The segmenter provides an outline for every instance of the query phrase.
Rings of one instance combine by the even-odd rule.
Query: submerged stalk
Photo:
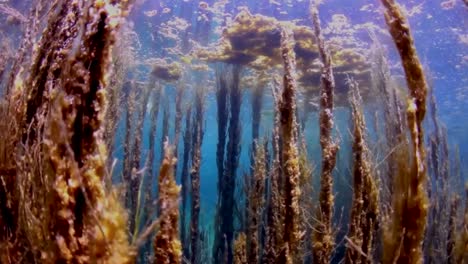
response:
[[[154,250],[155,254],[154,259],[154,264],[175,264],[182,263],[182,246],[178,236],[179,207],[177,206],[179,197],[180,187],[175,183],[174,166],[177,161],[173,154],[173,150],[169,147],[167,142],[164,143],[164,158],[160,167],[158,191],[159,196],[158,203],[158,208],[161,216],[159,229],[156,234],[154,241]]]
[[[301,232],[299,223],[300,219],[300,214],[299,203],[301,192],[299,185],[300,173],[297,140],[298,129],[296,119],[296,88],[295,55],[293,49],[294,41],[292,32],[288,31],[287,29],[283,29],[282,33],[281,48],[281,53],[284,64],[284,75],[283,80],[284,84],[284,88],[282,92],[279,110],[280,112],[280,134],[282,141],[282,170],[284,174],[284,199],[285,207],[284,230],[283,236],[284,244],[279,260],[285,263],[289,261],[294,261],[298,260],[301,237]]]
[[[385,19],[400,56],[405,73],[410,96],[407,109],[407,122],[411,137],[411,168],[405,173],[400,173],[395,181],[395,193],[401,193],[402,195],[394,198],[393,209],[394,213],[391,220],[391,229],[387,230],[384,242],[385,250],[389,255],[384,254],[384,263],[423,263],[423,252],[422,247],[426,226],[428,207],[428,199],[426,189],[427,176],[426,169],[426,156],[424,144],[423,122],[426,110],[427,85],[422,66],[417,55],[408,23],[401,9],[394,0],[381,0],[385,10]]]
[[[330,53],[326,48],[324,39],[321,30],[320,22],[317,7],[312,5],[311,11],[315,34],[318,45],[321,60],[323,64],[321,76],[320,107],[320,116],[319,120],[320,132],[320,143],[322,151],[321,186],[319,197],[320,203],[316,216],[319,221],[315,228],[313,236],[313,257],[314,263],[319,264],[330,263],[334,244],[334,240],[332,226],[332,220],[334,203],[333,188],[333,177],[332,173],[336,163],[336,157],[339,146],[334,141],[332,137],[333,123],[333,111],[334,105],[333,100],[334,96],[335,84]]]
[[[191,239],[191,263],[195,264],[200,262],[200,233],[199,226],[200,204],[200,178],[201,154],[201,149],[204,133],[204,125],[203,121],[204,115],[204,92],[201,87],[196,91],[195,100],[195,111],[193,123],[193,132],[192,136],[193,142],[192,166],[190,174],[191,182],[191,194],[192,194],[190,235]]]

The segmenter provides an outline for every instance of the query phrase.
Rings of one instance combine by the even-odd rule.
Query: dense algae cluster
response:
[[[219,1],[215,3],[183,1],[180,18],[161,23],[154,41],[169,38],[175,46],[164,50],[155,58],[145,55],[144,60],[132,47],[140,45],[129,17],[143,3],[130,0],[57,0],[50,2],[39,0],[31,4],[29,17],[1,2],[0,12],[7,14],[6,22],[18,21],[21,43],[15,52],[10,40],[1,34],[0,69],[0,263],[325,263],[468,263],[468,185],[465,192],[450,186],[463,184],[460,160],[454,159],[444,126],[439,121],[436,102],[416,50],[411,30],[402,8],[393,0],[381,0],[386,24],[402,63],[408,92],[403,92],[393,81],[383,47],[374,33],[370,33],[373,43],[368,53],[359,45],[331,38],[322,27],[318,4],[311,2],[309,26],[252,13],[244,7],[231,21],[225,23],[218,42],[207,45],[211,30],[210,19],[217,20],[230,1]],[[351,200],[340,205],[336,174],[347,177],[342,171],[343,156],[350,159],[349,169]],[[209,173],[215,175],[216,198],[211,213],[204,206],[201,184]],[[347,149],[337,129],[337,112],[349,111],[351,149]],[[315,115],[318,141],[310,142],[306,115]],[[168,17],[172,10],[167,7],[143,12],[151,19]],[[244,123],[243,108],[250,108],[251,128]],[[314,144],[318,145],[319,160],[312,159],[308,154]],[[215,157],[207,169],[203,161],[210,151]],[[313,108],[300,109],[302,100],[314,104]],[[378,113],[371,119],[367,111],[376,105]],[[374,120],[375,140],[366,121]],[[185,11],[194,9],[197,16],[192,24],[188,23],[193,14]],[[263,114],[266,107],[272,107],[272,118]],[[243,131],[246,127],[251,134],[246,144]],[[212,114],[216,118],[216,127],[208,124]]]
[[[199,58],[211,62],[218,61],[240,65],[244,65],[260,71],[280,67],[282,63],[280,48],[282,28],[289,28],[292,32],[294,39],[294,50],[298,72],[298,81],[303,89],[317,97],[320,84],[321,64],[319,57],[319,52],[313,30],[309,27],[296,25],[288,22],[281,22],[273,18],[260,15],[252,15],[248,10],[242,10],[234,19],[231,25],[224,30],[220,41],[214,51],[210,48],[198,50],[196,54]],[[337,84],[337,105],[347,104],[346,93],[347,95],[346,77],[351,76],[361,84],[363,96],[369,100],[376,95],[371,94],[370,79],[370,63],[359,48],[334,42],[329,45],[335,72],[335,77]]]

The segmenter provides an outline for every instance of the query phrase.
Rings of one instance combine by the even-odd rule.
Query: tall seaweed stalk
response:
[[[263,103],[263,99],[265,87],[265,83],[261,81],[259,81],[255,86],[253,89],[251,97],[251,101],[252,105],[251,104],[252,114],[252,148],[253,146],[252,152],[255,153],[255,144],[254,142],[258,139],[260,130],[261,114]]]
[[[151,92],[151,103],[152,103],[150,115],[149,147],[148,154],[147,163],[147,171],[146,173],[147,177],[146,184],[144,192],[145,193],[144,200],[145,207],[144,208],[144,214],[147,218],[147,221],[150,220],[153,215],[156,211],[154,207],[153,200],[153,184],[157,178],[154,172],[155,157],[156,139],[157,128],[159,111],[160,109],[160,100],[162,85],[157,81],[154,88]],[[151,244],[148,240],[145,245],[146,251],[149,252]]]
[[[192,161],[192,165],[190,173],[191,183],[191,195],[192,193],[191,202],[191,221],[190,225],[191,249],[191,263],[200,263],[200,232],[199,228],[200,208],[200,181],[201,151],[204,133],[204,113],[205,109],[204,102],[204,90],[200,86],[195,93],[195,104],[194,102],[195,112],[193,118],[192,147],[193,151]]]
[[[284,64],[284,78],[283,76],[284,87],[281,97],[279,109],[280,115],[280,132],[282,151],[282,171],[284,174],[284,197],[285,211],[283,241],[284,245],[280,257],[280,262],[287,263],[298,260],[298,253],[301,237],[301,232],[299,223],[300,219],[299,203],[301,192],[299,185],[300,172],[299,163],[299,158],[297,142],[297,135],[298,131],[296,117],[296,88],[295,56],[293,48],[294,43],[293,34],[287,29],[283,29],[282,33],[281,48],[281,53]]]
[[[423,259],[422,246],[426,225],[428,206],[428,200],[426,190],[426,156],[424,146],[423,122],[426,110],[427,85],[423,70],[415,49],[408,23],[401,9],[394,0],[381,0],[385,10],[385,19],[402,61],[410,96],[408,100],[407,117],[408,126],[411,136],[411,168],[405,173],[400,173],[395,180],[395,193],[403,194],[393,199],[393,214],[389,228],[385,232],[384,247],[385,245],[384,263],[422,263]]]
[[[57,80],[62,74],[64,61],[70,56],[70,52],[73,44],[73,40],[78,36],[79,27],[78,26],[78,18],[82,15],[82,11],[78,5],[73,5],[71,0],[56,1],[52,6],[53,11],[49,17],[47,26],[40,39],[37,45],[42,48],[33,54],[32,62],[29,71],[29,78],[27,78],[25,85],[28,94],[25,111],[24,122],[24,141],[28,136],[34,139],[37,126],[33,126],[28,127],[33,121],[37,123],[36,114],[41,111],[47,111],[48,104],[47,103],[50,98],[50,94],[53,89],[52,81]],[[12,82],[15,78],[10,78]]]
[[[226,139],[226,134],[228,125],[229,107],[228,103],[229,91],[228,82],[224,73],[224,68],[220,66],[216,71],[216,96],[217,108],[218,138],[216,154],[216,161],[218,172],[218,180],[217,184],[218,194],[218,208],[220,206],[220,202],[222,198],[225,183],[224,178],[225,159]],[[223,261],[226,249],[224,248],[225,244],[224,234],[220,227],[215,233],[215,244],[213,250],[213,259],[217,261]],[[217,222],[222,222],[220,211],[217,216]],[[218,211],[222,209],[220,207]]]
[[[159,189],[158,209],[160,210],[160,225],[154,240],[154,253],[155,251],[154,264],[175,264],[182,263],[182,246],[180,241],[178,232],[179,212],[178,203],[180,187],[176,185],[174,171],[174,166],[176,162],[176,159],[173,155],[173,151],[169,146],[166,141],[164,145],[165,154],[161,165],[158,182],[159,181],[158,187]]]
[[[125,139],[124,146],[123,171],[123,175],[122,177],[125,184],[130,184],[131,180],[132,153],[131,151],[133,139],[132,137],[134,128],[133,125],[133,116],[135,108],[136,102],[137,88],[136,90],[134,82],[128,82],[127,85],[129,85],[130,91],[127,92],[126,99],[125,132],[124,141]],[[128,194],[129,189],[127,185],[124,195],[126,203],[127,208],[131,208],[130,199],[126,199],[129,197]]]
[[[229,119],[228,140],[226,150],[224,170],[220,179],[218,177],[219,186],[218,207],[217,218],[218,224],[215,241],[214,257],[216,261],[223,261],[225,254],[227,257],[227,263],[232,263],[233,257],[232,247],[234,232],[234,219],[233,215],[234,207],[235,182],[237,174],[237,170],[239,162],[241,133],[240,110],[242,99],[241,88],[240,86],[241,66],[234,65],[229,68],[229,77],[224,84],[228,85],[227,89],[219,87],[224,90],[219,93],[229,91],[229,97],[220,94],[220,101],[229,98]],[[217,160],[224,161],[224,153],[217,153]],[[222,109],[226,106],[221,106],[221,111],[217,114],[222,115],[228,114]],[[218,123],[220,123],[220,119],[227,116],[218,116]],[[217,142],[219,144],[226,141],[224,139]],[[222,121],[219,128],[227,121]],[[223,151],[221,145],[218,150]],[[222,132],[226,132],[222,128]]]
[[[333,75],[333,69],[331,63],[331,56],[329,52],[326,48],[324,39],[321,30],[320,22],[317,7],[312,4],[311,11],[314,28],[315,36],[317,40],[320,58],[323,63],[321,77],[320,104],[320,116],[319,120],[320,132],[320,143],[322,150],[321,187],[319,197],[320,202],[317,214],[318,223],[315,228],[313,240],[313,262],[319,264],[331,262],[331,256],[334,245],[334,241],[332,227],[332,219],[334,203],[333,188],[333,177],[332,173],[336,163],[336,155],[339,147],[332,137],[333,123],[333,111],[334,105],[333,100],[335,87],[335,83]]]
[[[188,208],[188,204],[190,191],[189,164],[190,159],[190,155],[192,148],[192,130],[193,132],[192,123],[192,107],[190,104],[187,108],[185,118],[186,119],[184,136],[183,157],[182,170],[181,174],[182,194],[181,224],[181,238],[184,250],[184,258],[189,259],[190,257],[189,253],[190,248],[190,244],[188,240],[186,222],[189,216]]]
[[[152,106],[150,116],[150,123],[151,121],[149,136],[148,170],[147,173],[151,183],[155,180],[154,172],[155,155],[156,141],[156,135],[157,131],[158,117],[160,109],[160,102],[162,87],[161,83],[156,83],[155,87],[152,92]],[[151,200],[151,190],[152,184],[147,183],[147,186],[145,200],[146,200],[145,204],[149,205]],[[148,207],[147,212],[151,211]]]
[[[122,92],[124,84],[124,80],[129,67],[126,62],[127,60],[131,59],[132,54],[124,52],[130,44],[124,30],[120,30],[118,33],[118,37],[113,54],[113,69],[109,84],[108,95],[108,108],[106,114],[106,125],[104,137],[109,154],[110,157],[113,157],[115,145],[115,134],[122,110]],[[108,168],[112,167],[113,158],[108,158]],[[150,79],[150,83],[155,82]]]
[[[185,91],[185,86],[181,83],[179,83],[176,87],[175,108],[174,130],[174,149],[176,157],[178,154],[178,149],[179,141],[181,130],[181,124],[183,115],[182,108],[182,104]],[[177,175],[177,167],[175,170],[175,175]]]
[[[134,133],[134,137],[132,149],[131,172],[131,176],[129,184],[129,188],[128,193],[130,197],[128,197],[130,206],[130,215],[133,217],[130,221],[130,230],[136,230],[141,227],[135,226],[137,221],[136,218],[140,217],[136,212],[141,208],[138,208],[141,203],[139,200],[138,194],[141,193],[140,184],[144,179],[139,179],[136,173],[140,168],[141,164],[142,141],[143,133],[143,127],[146,116],[150,89],[152,84],[149,82],[148,87],[142,88],[141,87],[142,91],[140,91],[140,100],[138,103],[139,108],[137,112],[138,112],[138,117],[136,127]],[[141,174],[140,177],[144,177]]]
[[[454,196],[451,202],[450,206],[450,210],[448,228],[447,240],[446,249],[447,263],[451,264],[455,264],[456,257],[455,255],[455,251],[457,231],[457,216],[458,208],[460,203],[460,199],[458,196]]]
[[[163,113],[162,120],[162,134],[161,136],[162,140],[166,140],[168,138],[169,132],[169,123],[170,107],[167,96],[167,94],[162,96],[165,100],[162,103],[162,109]],[[161,145],[161,157],[164,157],[164,151],[165,153],[164,147],[165,146]]]
[[[129,263],[132,258],[126,235],[126,214],[116,199],[106,195],[103,183],[107,154],[103,138],[103,134],[106,99],[105,89],[107,85],[110,66],[110,56],[115,39],[115,32],[127,10],[127,2],[115,3],[104,1],[93,1],[83,9],[82,22],[89,26],[77,36],[79,48],[68,59],[61,72],[61,82],[51,95],[53,105],[46,124],[44,144],[46,156],[50,159],[50,173],[54,176],[53,193],[55,210],[51,210],[50,237],[45,239],[55,241],[55,249],[47,254],[51,263],[60,262],[74,262],[93,261],[107,263]],[[116,12],[112,17],[109,13],[111,9]]]
[[[254,148],[256,149],[254,162],[252,185],[250,189],[248,197],[249,201],[249,222],[247,237],[247,247],[248,263],[259,263],[260,257],[260,234],[259,230],[261,223],[263,213],[264,197],[264,188],[266,172],[266,167],[265,150],[263,144],[259,144]]]
[[[377,223],[378,207],[378,196],[377,187],[374,181],[374,177],[371,173],[371,167],[368,148],[366,142],[366,128],[362,106],[362,99],[359,92],[357,84],[354,80],[349,80],[350,90],[350,102],[354,129],[353,138],[353,199],[351,209],[350,224],[347,236],[348,241],[345,256],[345,263],[372,263],[372,253],[373,237]]]
[[[282,192],[280,186],[281,167],[280,162],[280,109],[279,109],[281,102],[279,81],[275,80],[274,84],[272,87],[272,94],[274,99],[275,107],[272,141],[273,157],[273,162],[269,172],[269,197],[267,205],[266,221],[267,226],[265,236],[265,244],[264,253],[262,257],[262,264],[271,264],[276,263],[277,258],[283,239],[282,235],[283,233],[283,224],[284,210]]]

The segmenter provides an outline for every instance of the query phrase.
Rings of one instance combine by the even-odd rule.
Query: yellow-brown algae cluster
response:
[[[53,189],[55,194],[54,207],[50,230],[56,249],[50,252],[43,252],[44,263],[87,263],[91,262],[104,263],[129,263],[133,257],[126,235],[126,213],[114,194],[107,195],[103,183],[107,154],[106,146],[103,140],[104,117],[106,104],[106,94],[104,90],[108,81],[110,66],[110,56],[115,39],[115,33],[127,8],[125,0],[119,4],[108,1],[95,0],[85,11],[83,18],[88,27],[81,37],[80,50],[69,59],[63,73],[67,78],[62,80],[63,89],[55,89],[51,96],[53,104],[45,129],[45,151],[51,163],[50,173],[53,173],[54,179]]]
[[[233,263],[236,264],[246,264],[248,263],[247,256],[247,239],[245,233],[241,232],[238,236],[234,242],[234,250]]]
[[[158,78],[167,82],[174,82],[180,79],[182,75],[182,68],[179,62],[168,62],[167,60],[161,59],[156,59],[154,62],[152,70],[152,75]]]
[[[281,37],[281,27],[287,27],[292,31],[295,41],[293,48],[296,56],[298,75],[298,83],[306,90],[319,95],[319,91],[321,68],[318,49],[314,33],[310,28],[276,20],[275,18],[257,14],[253,15],[247,10],[242,10],[235,18],[232,24],[223,30],[221,38],[216,47],[207,49],[200,49],[195,52],[198,58],[211,62],[218,61],[235,64],[244,65],[257,70],[267,70],[273,68],[280,68],[282,62],[280,49]],[[370,65],[362,51],[355,47],[348,46],[344,47],[334,42],[330,49],[337,87],[337,105],[348,105],[347,97],[348,87],[345,82],[346,76],[352,77],[360,84],[362,96],[367,99],[370,88]]]
[[[254,171],[253,175],[252,184],[249,194],[249,223],[248,244],[249,242],[248,253],[249,263],[258,263],[261,255],[260,253],[261,241],[259,231],[263,209],[264,200],[263,196],[265,187],[264,184],[267,172],[266,169],[265,150],[263,145],[261,143],[260,145],[256,145],[256,149],[254,165]]]

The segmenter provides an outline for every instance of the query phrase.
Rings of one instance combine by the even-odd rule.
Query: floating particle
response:
[[[443,1],[440,5],[443,10],[449,10],[453,8],[454,8],[454,7],[456,3],[456,1],[454,0],[445,0],[447,1]]]
[[[207,3],[203,1],[202,0],[199,4],[199,8],[202,9],[206,10],[206,8],[207,10],[209,6],[208,3]]]
[[[201,21],[208,22],[209,20],[206,14],[200,14],[202,15],[198,16],[197,21]]]
[[[145,16],[150,17],[152,17],[156,15],[157,14],[157,10],[149,10],[151,11],[147,11],[143,12]]]
[[[279,6],[282,4],[279,2],[274,0],[270,0],[269,2],[270,4]]]
[[[171,9],[166,7],[166,8],[163,9],[162,13],[165,14],[172,12],[171,11]]]
[[[360,9],[360,11],[363,11],[370,12],[375,9],[373,5],[374,4],[365,4],[367,5],[363,5]]]
[[[456,34],[458,35],[459,43],[462,44],[468,45],[468,34]]]

